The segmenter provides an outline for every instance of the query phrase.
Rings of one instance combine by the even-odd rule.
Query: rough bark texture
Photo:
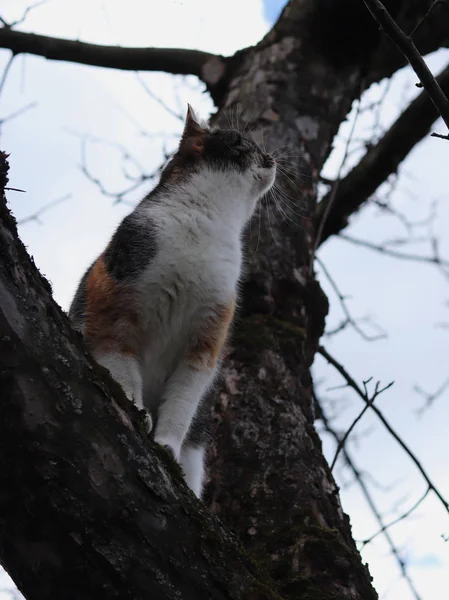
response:
[[[242,117],[270,150],[287,147],[294,157],[289,163],[301,173],[296,177],[288,170],[288,177],[280,177],[282,190],[295,201],[293,213],[289,208],[264,210],[251,228],[249,277],[245,287],[242,315],[235,332],[234,344],[224,371],[224,384],[216,396],[214,441],[211,455],[207,502],[258,559],[262,560],[286,598],[375,598],[367,572],[358,559],[348,521],[339,504],[338,491],[321,451],[321,444],[313,426],[310,368],[323,327],[328,304],[309,266],[316,235],[310,217],[316,214],[316,190],[314,182],[331,149],[333,136],[368,80],[379,77],[382,70],[388,71],[388,63],[382,63],[385,42],[362,3],[304,0],[290,3],[275,27],[257,47],[249,49],[220,106],[222,112],[238,102],[243,109]],[[396,2],[396,13],[406,27],[417,22],[425,4]],[[402,7],[415,5],[415,21],[407,9],[404,17]],[[392,52],[392,61],[402,61],[398,52]],[[372,64],[376,65],[376,77],[369,72]],[[221,111],[216,119],[224,124]]]
[[[251,225],[248,256],[251,260],[244,290],[242,313],[235,332],[233,345],[224,370],[224,385],[218,393],[215,408],[215,432],[206,502],[240,538],[246,548],[264,563],[286,598],[375,598],[368,572],[362,565],[351,537],[349,523],[340,506],[337,488],[322,453],[320,440],[314,430],[311,406],[312,382],[309,370],[322,332],[327,311],[327,301],[309,266],[314,239],[312,216],[316,207],[316,180],[338,128],[361,89],[363,68],[358,55],[340,57],[335,49],[332,57],[317,47],[316,33],[323,5],[315,0],[289,4],[278,24],[258,46],[248,51],[220,108],[228,111],[235,101],[243,107],[243,120],[254,114],[260,117],[249,122],[253,132],[270,149],[288,147],[298,159],[292,161],[300,176],[280,177],[282,188],[294,204],[294,210],[283,205],[284,214],[273,205],[260,213],[259,220]],[[360,56],[366,56],[370,49],[360,46]]]
[[[229,534],[194,501],[176,475],[174,465],[132,425],[131,411],[119,391],[80,349],[80,344],[16,239],[7,211],[1,208],[0,250],[3,260],[0,269],[0,370],[2,393],[0,496],[0,557],[28,598],[183,598],[258,599],[282,597],[303,600],[369,600],[377,597],[354,545],[348,521],[341,508],[337,488],[322,453],[320,441],[313,428],[311,366],[329,307],[310,266],[315,239],[316,181],[339,126],[364,87],[389,75],[403,64],[403,57],[383,38],[361,0],[292,0],[271,32],[256,46],[237,53],[213,89],[218,111],[215,120],[226,125],[225,115],[239,102],[243,119],[269,150],[286,146],[292,153],[288,174],[278,180],[291,205],[265,207],[248,230],[248,266],[239,318],[225,366],[222,386],[215,395],[214,425],[206,503],[238,537],[268,579],[263,579]],[[403,28],[409,32],[430,7],[430,0],[391,0],[385,3]],[[441,21],[432,20],[433,29],[423,25],[418,32],[418,45],[425,53],[447,43],[449,36]]]

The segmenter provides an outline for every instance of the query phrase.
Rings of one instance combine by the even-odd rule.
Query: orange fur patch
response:
[[[102,254],[94,264],[87,281],[86,292],[87,299],[85,333],[85,338],[88,345],[94,353],[118,352],[122,354],[138,355],[140,347],[140,332],[139,321],[134,294],[130,288],[122,284],[119,284],[108,274]]]
[[[235,309],[235,299],[233,298],[227,305],[217,306],[214,316],[207,319],[204,324],[202,330],[195,343],[190,349],[187,356],[187,362],[193,367],[203,371],[207,371],[215,367],[218,357],[219,357],[227,338],[230,325],[232,321]]]

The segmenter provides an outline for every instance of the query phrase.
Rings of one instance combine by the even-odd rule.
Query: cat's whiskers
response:
[[[279,206],[279,203],[285,205],[288,212],[296,216],[301,219],[305,217],[308,211],[303,211],[298,204],[297,200],[287,194],[279,185],[275,183],[272,188],[274,196]]]
[[[291,196],[282,188],[276,183],[273,185],[273,189],[277,194],[278,199],[284,203],[288,207],[290,211],[294,213],[298,216],[303,216],[301,212],[298,213],[295,209],[302,210],[298,204],[297,198]]]
[[[266,203],[268,211],[268,221],[271,234],[273,240],[275,244],[275,245],[279,247],[279,244],[273,232],[273,229],[271,225],[270,215],[272,216],[275,222],[276,226],[276,230],[278,230],[278,231],[282,229],[282,225],[281,224],[276,217],[275,211],[274,210],[272,206],[271,207],[270,197],[274,197],[272,195],[268,194],[264,197],[266,198]],[[272,193],[272,188],[268,191]]]
[[[279,212],[283,221],[289,223],[293,225],[297,225],[294,219],[283,209],[282,204],[277,197],[276,194],[275,190],[271,189],[270,192],[270,197],[271,197],[276,208]]]
[[[292,186],[302,193],[301,189],[288,173],[282,165],[277,164],[278,169],[281,174],[289,181]]]
[[[298,224],[296,222],[284,209],[282,205],[282,201],[280,201],[276,195],[275,190],[270,190],[272,198],[276,208],[279,212],[284,221],[285,221],[293,225],[294,225]],[[289,210],[288,206],[286,210]],[[291,210],[290,212],[296,212]]]
[[[270,216],[270,211],[271,213],[270,206],[268,196],[267,194],[264,198],[266,200],[267,212],[267,218],[270,231],[272,239],[274,239],[273,240],[277,247],[278,245],[278,244],[275,237],[273,233],[273,230],[271,225]]]
[[[261,214],[263,206],[263,197],[257,206],[254,218],[257,219],[258,225],[258,233],[256,246],[251,257],[252,261],[258,250],[260,242],[261,236]],[[250,234],[251,232],[251,226],[253,219],[250,223]]]

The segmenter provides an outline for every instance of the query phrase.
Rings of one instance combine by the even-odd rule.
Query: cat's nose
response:
[[[274,166],[275,165],[275,161],[273,157],[267,154],[264,154],[262,160],[262,166],[265,168],[270,168]]]

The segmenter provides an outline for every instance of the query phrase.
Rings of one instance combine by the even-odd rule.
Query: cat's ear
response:
[[[204,145],[203,137],[206,131],[200,124],[190,104],[188,104],[187,113],[180,145],[180,149],[190,153],[199,154],[203,153]]]
[[[190,104],[187,104],[187,113],[184,126],[183,137],[189,137],[204,134],[204,130],[201,126],[195,114],[195,113]]]

